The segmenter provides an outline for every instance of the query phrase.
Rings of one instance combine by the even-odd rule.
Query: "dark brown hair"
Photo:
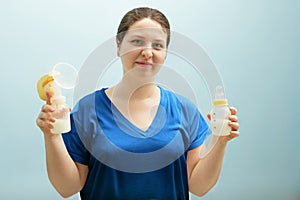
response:
[[[120,44],[121,43],[126,33],[130,27],[132,25],[136,22],[145,18],[149,18],[159,23],[167,34],[167,47],[170,41],[170,26],[168,20],[164,14],[157,10],[152,8],[144,7],[140,7],[131,10],[125,14],[120,23],[118,28],[117,35],[117,40]]]

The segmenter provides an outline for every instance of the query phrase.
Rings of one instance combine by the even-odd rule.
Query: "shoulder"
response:
[[[183,112],[187,112],[189,113],[194,112],[198,112],[198,109],[194,103],[189,99],[184,96],[169,90],[165,89],[161,87],[161,91],[162,91],[164,97],[167,98],[168,101],[173,104],[176,103],[182,111]]]
[[[97,90],[95,91],[86,95],[79,100],[78,101],[75,105],[72,111],[72,113],[78,112],[80,110],[89,110],[89,108],[95,108],[95,103],[96,99],[103,98],[102,95],[103,97],[102,93],[103,93],[105,89],[103,88],[99,90]]]
[[[80,133],[80,137],[89,137],[90,133],[94,133],[96,129],[97,131],[98,125],[98,117],[97,119],[98,113],[97,106],[103,107],[102,106],[104,101],[103,98],[103,94],[104,90],[102,89],[101,89],[88,94],[80,99],[76,104],[73,109],[71,113],[71,116],[76,126],[77,132]]]
[[[101,98],[102,97],[102,93],[103,93],[105,89],[103,88],[104,89],[97,90],[93,92],[88,94],[80,99],[77,104],[84,104],[89,103],[94,100],[96,99],[94,98],[99,98],[99,97]]]

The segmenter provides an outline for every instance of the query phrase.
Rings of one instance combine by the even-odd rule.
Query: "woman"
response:
[[[220,172],[227,142],[239,135],[239,126],[235,108],[230,108],[231,114],[229,118],[231,130],[230,135],[221,137],[213,149],[204,160],[199,157],[204,139],[210,131],[204,119],[195,106],[185,98],[164,89],[154,84],[154,79],[166,59],[166,52],[170,39],[170,27],[167,19],[159,10],[141,7],[131,10],[123,18],[119,26],[116,39],[118,51],[123,67],[123,78],[118,84],[110,88],[104,88],[85,97],[78,102],[71,114],[72,130],[62,135],[51,134],[52,123],[56,120],[50,115],[55,109],[48,103],[44,105],[37,119],[37,124],[44,133],[46,152],[47,171],[50,181],[57,191],[64,197],[68,197],[80,191],[81,199],[189,199],[189,191],[199,196],[206,194],[215,184]],[[163,154],[159,154],[157,160],[144,161],[140,163],[142,167],[135,166],[141,160],[132,160],[134,165],[127,164],[127,169],[123,170],[120,156],[112,149],[113,145],[108,146],[103,138],[108,138],[117,146],[130,152],[146,155],[156,152],[169,144],[179,135],[181,141],[168,148]],[[84,137],[96,138],[86,141]],[[146,168],[154,163],[153,168]],[[48,93],[48,102],[51,97]],[[96,157],[100,154],[105,157]],[[96,118],[92,117],[94,111]],[[97,139],[99,135],[104,137]],[[163,162],[167,159],[171,162]],[[93,101],[95,105],[90,106]]]

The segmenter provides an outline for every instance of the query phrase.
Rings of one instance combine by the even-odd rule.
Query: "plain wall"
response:
[[[0,64],[1,90],[0,107],[1,111],[0,120],[1,129],[0,150],[1,165],[0,176],[0,199],[12,200],[31,199],[57,200],[62,199],[53,188],[48,179],[46,171],[44,142],[42,134],[35,124],[35,120],[43,103],[37,96],[36,83],[41,75],[50,71],[56,63],[63,61],[73,64],[78,70],[87,57],[95,48],[108,39],[114,36],[121,18],[129,9],[139,6],[151,6],[164,12],[170,20],[172,30],[184,34],[203,47],[214,62],[221,74],[226,87],[226,93],[231,105],[237,107],[241,128],[241,136],[229,143],[225,157],[222,171],[218,183],[207,195],[201,198],[192,195],[191,199],[216,200],[226,199],[235,200],[268,200],[300,200],[300,156],[298,123],[299,119],[299,83],[297,83],[300,65],[300,2],[295,0],[255,1],[238,0],[220,1],[213,0],[189,1],[151,0],[71,1],[39,1],[35,0],[21,1],[1,1],[0,8],[0,49],[1,55]],[[208,101],[207,91],[203,91],[203,103],[200,108],[205,116],[211,106]],[[75,196],[69,199],[79,199]]]

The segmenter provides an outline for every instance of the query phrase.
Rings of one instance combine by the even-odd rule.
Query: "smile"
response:
[[[153,64],[149,62],[136,62],[137,65],[144,67],[152,67]]]

